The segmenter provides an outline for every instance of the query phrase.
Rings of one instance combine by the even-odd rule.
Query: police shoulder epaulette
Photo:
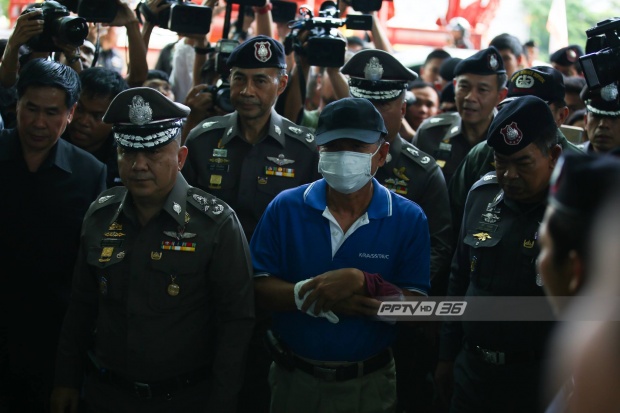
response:
[[[287,135],[301,141],[305,142],[309,146],[316,146],[315,142],[315,138],[314,134],[311,129],[296,124],[286,118],[282,118],[282,125]]]
[[[124,186],[116,186],[102,192],[91,204],[88,211],[86,215],[88,216],[92,214],[96,211],[103,208],[120,203],[124,199],[128,189]]]
[[[196,187],[191,187],[188,192],[188,203],[204,213],[206,215],[216,220],[229,215],[233,210],[224,202],[218,198]]]
[[[436,163],[435,159],[424,152],[420,150],[415,146],[408,142],[404,141],[402,145],[402,153],[407,157],[425,169],[429,170],[435,167]]]
[[[187,138],[188,139],[192,137],[197,136],[209,131],[226,128],[229,124],[230,120],[230,116],[217,116],[215,117],[211,117],[201,122],[196,126],[192,130],[189,134]]]
[[[495,171],[491,171],[486,174],[473,185],[471,189],[472,190],[479,187],[490,184],[498,184],[497,176]]]
[[[424,121],[420,128],[424,127],[425,128],[431,128],[441,126],[448,126],[456,124],[457,126],[460,122],[460,116],[455,112],[449,112],[430,117]]]

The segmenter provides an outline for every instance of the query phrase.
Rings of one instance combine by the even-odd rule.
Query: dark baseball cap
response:
[[[319,117],[318,124],[315,135],[317,145],[323,145],[335,140],[345,138],[353,139],[366,143],[374,143],[387,134],[388,132],[385,126],[382,115],[368,99],[351,97],[338,100],[327,105],[323,109]]]

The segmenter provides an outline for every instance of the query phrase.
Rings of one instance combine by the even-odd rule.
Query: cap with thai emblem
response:
[[[558,50],[551,54],[550,58],[550,62],[552,62],[562,66],[570,66],[578,62],[578,58],[584,55],[583,49],[578,45],[569,45]]]
[[[507,97],[499,104],[502,105],[513,100],[517,97],[528,95],[537,96],[549,104],[553,102],[563,101],[565,97],[565,89],[563,75],[557,70],[548,66],[537,66],[516,71],[512,76],[508,84],[508,90]]]
[[[518,98],[504,105],[494,118],[487,133],[487,144],[493,148],[496,152],[504,155],[509,156],[521,150],[538,139],[543,132],[551,130],[555,131],[557,128],[553,115],[549,107],[542,99],[529,95],[518,97]]]
[[[466,73],[478,75],[485,75],[502,74],[506,73],[504,67],[502,58],[498,50],[494,46],[490,46],[459,62],[454,69],[454,77],[456,77]]]
[[[585,104],[588,111],[598,116],[615,118],[620,116],[620,104],[617,83],[613,83],[597,89],[590,89],[586,84],[580,94],[581,99]]]
[[[267,68],[271,67],[284,69],[286,67],[284,47],[280,42],[270,37],[262,35],[258,35],[245,41],[233,50],[227,60],[227,66],[231,68],[236,67],[248,69],[259,68]]]
[[[187,106],[172,101],[156,90],[148,87],[137,87],[128,89],[118,94],[112,101],[103,117],[103,122],[114,125],[112,130],[117,143],[120,147],[137,150],[152,149],[165,145],[175,138],[181,132],[183,119],[191,112]]]
[[[376,49],[366,49],[355,53],[341,69],[341,73],[350,76],[349,83],[351,96],[359,98],[364,98],[372,100],[390,100],[399,96],[418,76],[415,72],[406,67],[392,55],[384,51]]]

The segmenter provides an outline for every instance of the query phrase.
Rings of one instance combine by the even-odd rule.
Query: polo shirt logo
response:
[[[390,258],[389,254],[368,253],[367,253],[360,253],[359,256],[359,258],[378,259],[386,259],[386,260]]]

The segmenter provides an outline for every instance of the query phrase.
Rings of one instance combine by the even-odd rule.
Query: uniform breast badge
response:
[[[109,262],[111,259],[114,249],[114,247],[106,246],[108,247],[103,247],[99,261],[100,262],[104,263],[105,262]]]
[[[167,292],[170,296],[174,297],[178,295],[180,292],[180,287],[179,285],[175,283],[176,277],[171,275],[170,274],[171,281],[167,288]]]
[[[479,233],[473,234],[474,237],[480,241],[482,241],[482,242],[492,238],[491,235],[485,232],[481,232]]]
[[[151,259],[152,260],[156,261],[161,260],[163,253],[155,251],[152,251],[150,255]]]
[[[161,241],[161,249],[164,250],[185,251],[186,252],[195,252],[196,247],[196,243],[191,242],[173,241]]]
[[[293,178],[295,177],[295,170],[291,168],[287,168],[277,167],[268,166],[266,167],[265,168],[265,174],[269,176],[279,176]]]
[[[296,161],[289,159],[285,158],[285,154],[280,154],[276,157],[267,157],[268,160],[278,165],[279,166],[283,166],[285,165],[294,163]]]
[[[405,175],[406,169],[405,167],[400,167],[402,168],[393,168],[393,172],[395,176],[396,176],[400,179],[405,181],[409,181],[410,179]]]

